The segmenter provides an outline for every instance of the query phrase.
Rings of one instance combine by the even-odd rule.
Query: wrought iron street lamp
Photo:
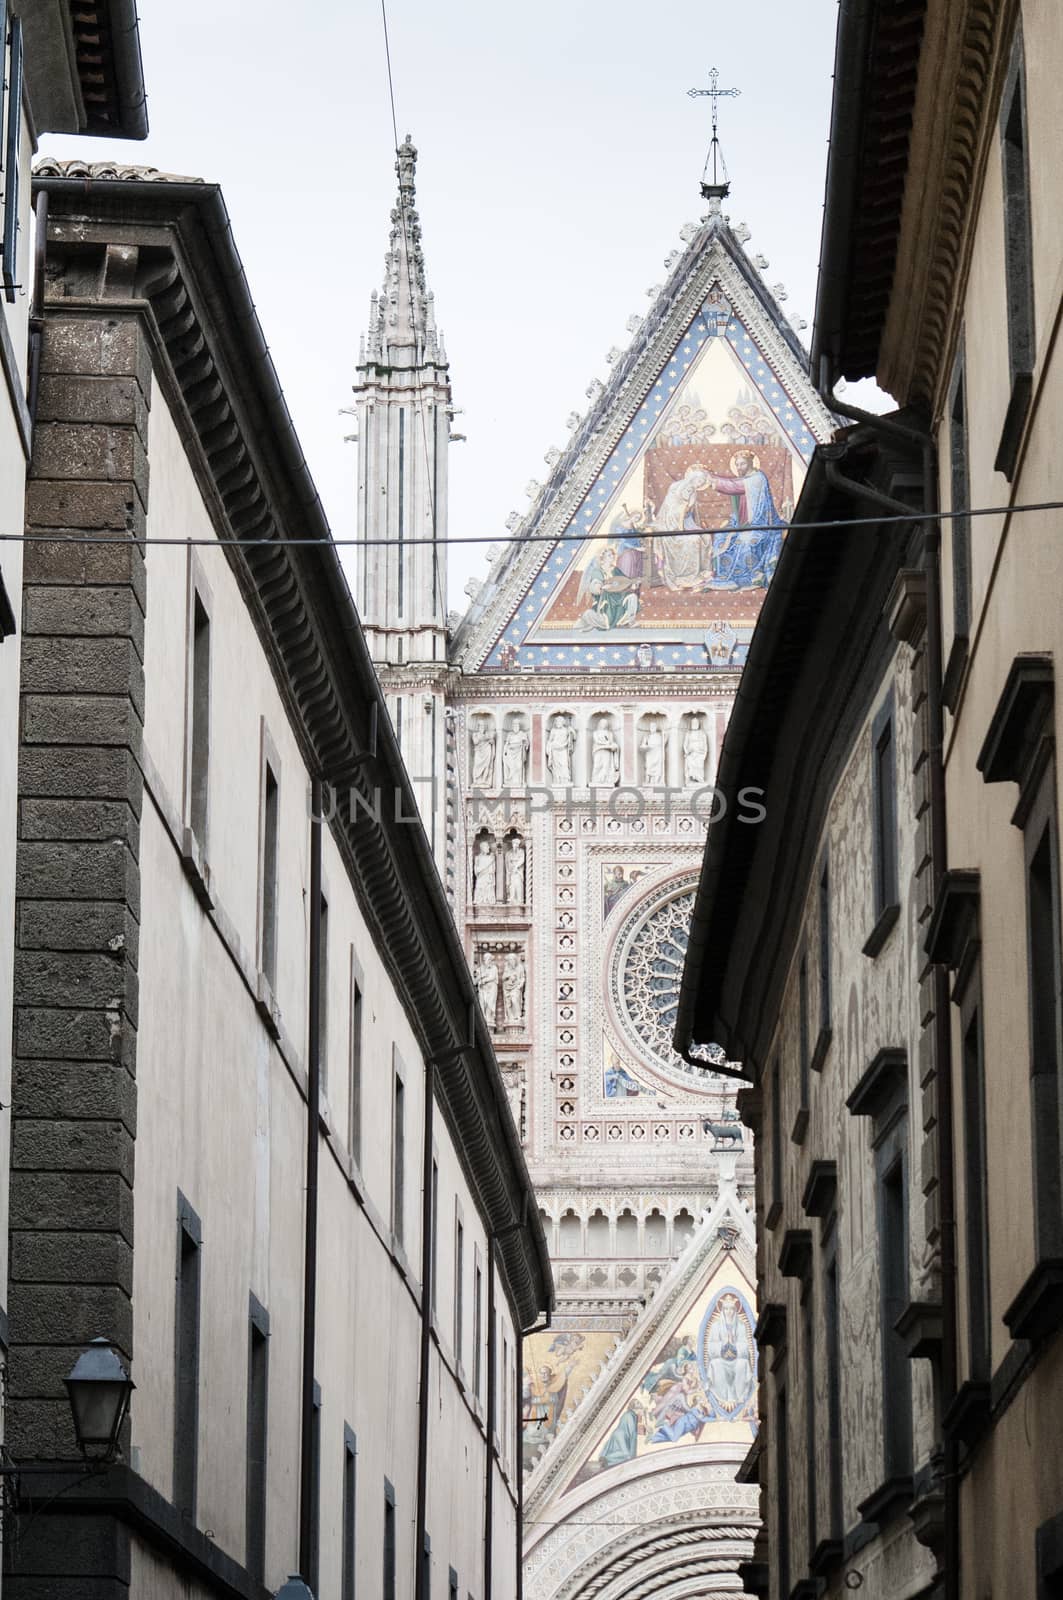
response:
[[[79,1357],[70,1373],[64,1380],[69,1399],[78,1447],[87,1461],[112,1462],[117,1454],[119,1432],[126,1415],[134,1386],[114,1346],[105,1339],[97,1337]]]

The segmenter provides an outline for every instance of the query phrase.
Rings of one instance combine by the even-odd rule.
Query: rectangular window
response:
[[[193,599],[190,683],[189,742],[189,824],[201,849],[205,849],[207,837],[209,786],[210,726],[210,679],[211,665],[210,618],[198,589]]]
[[[779,1585],[779,1596],[789,1598],[791,1586],[790,1577],[790,1537],[789,1450],[787,1396],[785,1386],[780,1386],[776,1396],[776,1487],[777,1539],[777,1566]]]
[[[896,1144],[900,1147],[888,1166],[880,1173],[879,1190],[880,1270],[880,1317],[883,1369],[883,1427],[885,1474],[887,1478],[908,1476],[912,1465],[911,1364],[903,1341],[894,1328],[909,1301],[909,1259],[907,1165],[901,1140],[907,1137],[907,1118],[903,1118]]]
[[[195,1523],[198,1456],[198,1423],[200,1324],[200,1251],[202,1232],[198,1216],[178,1193],[177,1270],[175,1317],[175,1359],[173,1501],[178,1513]]]
[[[780,1063],[777,1057],[770,1074],[771,1191],[768,1213],[765,1220],[765,1226],[774,1227],[782,1211],[782,1089]]]
[[[896,776],[892,697],[875,720],[873,728],[873,825],[874,912],[876,921],[888,910],[898,904]]]
[[[431,1172],[430,1251],[430,1289],[429,1300],[431,1315],[435,1317],[438,1301],[437,1289],[438,1269],[438,1221],[439,1175],[437,1162],[433,1159]]]
[[[260,878],[261,886],[261,934],[260,967],[271,987],[276,988],[279,796],[279,784],[274,770],[268,759],[264,764],[262,801]]]
[[[396,1517],[395,1490],[385,1477],[384,1494],[383,1570],[382,1600],[396,1600]]]
[[[483,1281],[482,1270],[477,1254],[474,1271],[473,1324],[473,1344],[472,1355],[473,1377],[473,1392],[478,1401],[482,1398],[482,1346],[483,1330],[482,1326],[483,1306]]]
[[[309,1586],[315,1595],[320,1593],[320,1536],[321,1514],[321,1422],[322,1398],[320,1386],[315,1382],[313,1386],[313,1402],[311,1412],[311,1481],[310,1486],[311,1508],[311,1531],[309,1561],[310,1570],[308,1577]]]
[[[363,1018],[363,978],[353,945],[350,952],[350,1028],[349,1051],[349,1127],[348,1132],[350,1155],[359,1166],[362,1159],[362,1086]]]
[[[800,1110],[807,1114],[809,1103],[810,1071],[810,1047],[809,984],[807,955],[802,954],[799,969],[798,991],[799,1011],[799,1070]]]
[[[819,1028],[821,1035],[831,1028],[831,934],[829,860],[824,858],[820,873],[818,893],[819,948]]]
[[[802,1335],[804,1366],[804,1391],[806,1478],[806,1496],[808,1553],[810,1561],[817,1545],[817,1508],[815,1354],[814,1306],[812,1289],[810,1283],[802,1300]]]
[[[1054,762],[1050,759],[1024,823],[1028,972],[1028,995],[1034,1182],[1034,1214],[1036,1253],[1038,1262],[1063,1254],[1063,1172],[1061,1168],[1060,1090],[1063,1073],[1063,941],[1061,930],[1058,836],[1056,819]]]
[[[268,1385],[269,1318],[253,1294],[250,1298],[249,1329],[246,1471],[246,1547],[245,1564],[251,1576],[261,1584],[264,1578],[266,1517]]]
[[[356,1588],[356,1561],[357,1449],[356,1435],[345,1424],[342,1490],[342,1537],[341,1600],[355,1600]]]
[[[951,546],[953,581],[953,627],[956,638],[966,640],[970,633],[971,613],[970,486],[969,454],[964,350],[962,346],[956,358],[949,403],[950,425],[950,491],[952,515],[947,524]]]
[[[503,1462],[508,1458],[509,1434],[508,1428],[509,1374],[509,1350],[507,1336],[503,1332],[501,1344],[500,1381],[501,1394],[500,1415],[500,1455]]]
[[[833,1540],[841,1540],[843,1533],[842,1446],[840,1359],[840,1316],[838,1274],[836,1255],[832,1253],[825,1273],[825,1316],[827,1377],[828,1381],[828,1417],[830,1444],[829,1482],[830,1504],[830,1520],[829,1537]]]
[[[970,1379],[988,1380],[991,1342],[990,1332],[988,1202],[984,1068],[980,1007],[975,1003],[963,1017],[962,1071],[966,1232],[967,1300],[970,1354]]]
[[[328,1036],[329,952],[329,903],[323,892],[320,899],[320,941],[319,964],[319,1056],[321,1087],[322,1093],[327,1094],[328,1086]]]
[[[1005,239],[1005,269],[1009,356],[1012,381],[1019,375],[1032,373],[1034,364],[1034,285],[1025,82],[1021,33],[1016,39],[1002,101],[1001,120]]]
[[[455,1224],[454,1289],[454,1342],[456,1363],[461,1367],[463,1359],[464,1313],[464,1230],[460,1215],[456,1215]]]
[[[393,1235],[401,1246],[404,1238],[405,1158],[405,1094],[403,1080],[396,1069],[393,1076],[391,1222]]]

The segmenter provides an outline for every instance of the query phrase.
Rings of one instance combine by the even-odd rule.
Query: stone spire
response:
[[[420,223],[415,203],[415,177],[417,152],[408,134],[397,152],[398,199],[391,213],[391,230],[382,292],[372,294],[366,352],[367,360],[390,366],[446,365],[442,339],[435,325],[434,297],[426,285]]]
[[[447,529],[448,459],[453,411],[445,351],[435,323],[434,300],[426,285],[420,223],[415,205],[416,151],[408,135],[397,152],[398,198],[392,213],[383,289],[372,294],[369,328],[362,347],[354,388],[358,446],[356,600],[371,653],[441,873],[447,873],[446,829]]]

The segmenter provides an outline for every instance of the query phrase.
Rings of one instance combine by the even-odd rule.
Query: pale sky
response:
[[[747,249],[768,258],[767,282],[787,287],[786,310],[811,322],[816,280],[836,18],[836,0],[761,0],[753,6],[698,0],[636,5],[633,0],[542,0],[521,8],[493,0],[387,0],[399,138],[410,132],[419,151],[418,194],[428,279],[446,339],[462,443],[451,447],[450,533],[504,537],[508,511],[526,509],[525,484],[546,477],[545,450],[567,443],[566,415],[587,409],[586,385],[609,374],[605,353],[627,343],[626,320],[649,309],[646,289],[661,282],[682,226],[705,212],[698,186],[711,135],[708,102],[687,97],[715,65],[741,97],[721,102],[721,137],[733,188],[723,210],[753,231]],[[277,371],[336,537],[354,536],[356,445],[342,442],[354,420],[345,416],[372,288],[380,286],[395,186],[393,139],[380,5],[368,0],[141,0],[141,29],[151,134],[143,144],[45,137],[44,153],[134,162],[220,182]],[[453,547],[449,604],[464,611],[466,578],[486,575],[485,546]]]

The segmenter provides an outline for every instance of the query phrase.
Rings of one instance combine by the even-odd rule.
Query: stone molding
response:
[[[893,289],[882,335],[879,366],[879,384],[905,402],[925,406],[935,415],[942,402],[948,352],[959,317],[959,301],[973,243],[973,229],[988,156],[995,138],[999,97],[1007,62],[1003,46],[1018,12],[1017,0],[966,0],[966,4],[941,9],[944,24],[929,11],[921,55]]]

